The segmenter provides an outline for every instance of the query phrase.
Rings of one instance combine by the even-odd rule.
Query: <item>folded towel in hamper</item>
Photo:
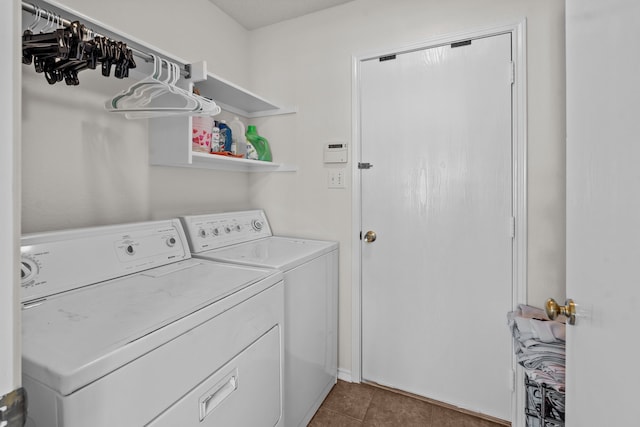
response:
[[[535,307],[520,304],[516,310],[507,314],[508,322],[514,339],[516,358],[519,364],[524,367],[527,375],[531,380],[541,384],[545,384],[559,391],[564,391],[565,383],[565,326],[563,322],[549,320],[543,310]]]

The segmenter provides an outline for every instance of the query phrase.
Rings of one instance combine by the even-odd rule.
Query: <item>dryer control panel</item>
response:
[[[116,225],[25,235],[21,241],[21,299],[24,303],[40,299],[51,295],[135,273],[190,258],[190,253],[184,232],[179,220],[170,220],[131,224]]]
[[[232,245],[247,242],[272,236],[271,230],[264,211],[259,210],[246,211],[187,216],[180,218],[186,233],[192,253],[199,253]]]

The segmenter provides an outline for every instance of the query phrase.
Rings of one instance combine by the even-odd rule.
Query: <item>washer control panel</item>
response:
[[[26,235],[21,238],[21,300],[24,302],[42,298],[54,294],[104,281],[190,258],[190,254],[186,237],[179,220],[157,221],[134,224],[108,226]]]
[[[197,253],[272,236],[270,228],[264,211],[260,210],[233,212],[187,216],[181,218],[192,252]]]

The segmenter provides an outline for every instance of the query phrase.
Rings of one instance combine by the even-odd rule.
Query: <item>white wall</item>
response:
[[[353,55],[411,44],[444,35],[514,23],[527,17],[528,57],[528,275],[529,303],[540,306],[548,296],[564,298],[565,197],[564,92],[564,2],[556,0],[405,0],[391,2],[383,0],[357,0],[338,7],[254,31],[251,35],[251,62],[260,66],[252,74],[252,88],[268,98],[281,99],[298,106],[300,112],[295,116],[269,118],[258,121],[258,131],[272,142],[275,160],[299,164],[299,171],[295,175],[274,174],[251,177],[251,204],[266,208],[276,232],[336,240],[341,244],[339,366],[349,372],[351,364],[351,238],[360,231],[351,229],[351,184],[349,178],[346,190],[327,189],[327,171],[322,162],[322,144],[334,140],[351,141],[353,119],[351,115],[351,61]],[[345,169],[350,177],[351,163]]]
[[[181,214],[246,208],[249,202],[247,174],[149,166],[147,120],[128,120],[118,114],[105,112],[103,105],[105,101],[134,82],[130,79],[120,80],[102,77],[99,71],[84,71],[79,74],[80,87],[69,87],[62,83],[50,86],[42,75],[34,73],[33,66],[23,65],[22,160],[23,193],[22,226],[24,232],[39,231],[171,217]],[[250,71],[246,54],[248,50],[248,32],[207,0],[160,1],[146,0],[131,1],[61,0],[63,4],[105,24],[118,29],[174,55],[190,61],[207,60],[209,70],[239,85],[247,85]],[[175,143],[189,144],[186,138]]]

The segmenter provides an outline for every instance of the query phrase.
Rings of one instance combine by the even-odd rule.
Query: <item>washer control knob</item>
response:
[[[212,230],[212,234],[215,236],[219,236],[220,232],[219,227],[218,229],[217,227]]]
[[[171,247],[175,246],[176,242],[176,238],[172,236],[166,240],[166,244],[170,247]]]
[[[227,234],[231,232],[231,228],[229,226],[225,226],[224,231],[225,229],[225,233],[227,233]]]
[[[198,233],[201,238],[205,238],[207,235],[206,230],[202,229],[200,229]]]
[[[240,226],[239,224],[235,226],[235,230],[239,232],[242,230],[241,224]]]
[[[263,226],[263,222],[257,219],[253,219],[251,224],[254,229],[254,230],[258,231],[262,230]]]
[[[125,249],[126,254],[129,255],[134,255],[135,253],[135,249],[133,245],[127,245]]]
[[[29,277],[33,274],[32,266],[29,264],[23,261],[21,264],[21,279],[23,280]]]
[[[22,259],[21,264],[21,280],[23,283],[27,282],[37,275],[38,271],[37,264],[30,259]]]

